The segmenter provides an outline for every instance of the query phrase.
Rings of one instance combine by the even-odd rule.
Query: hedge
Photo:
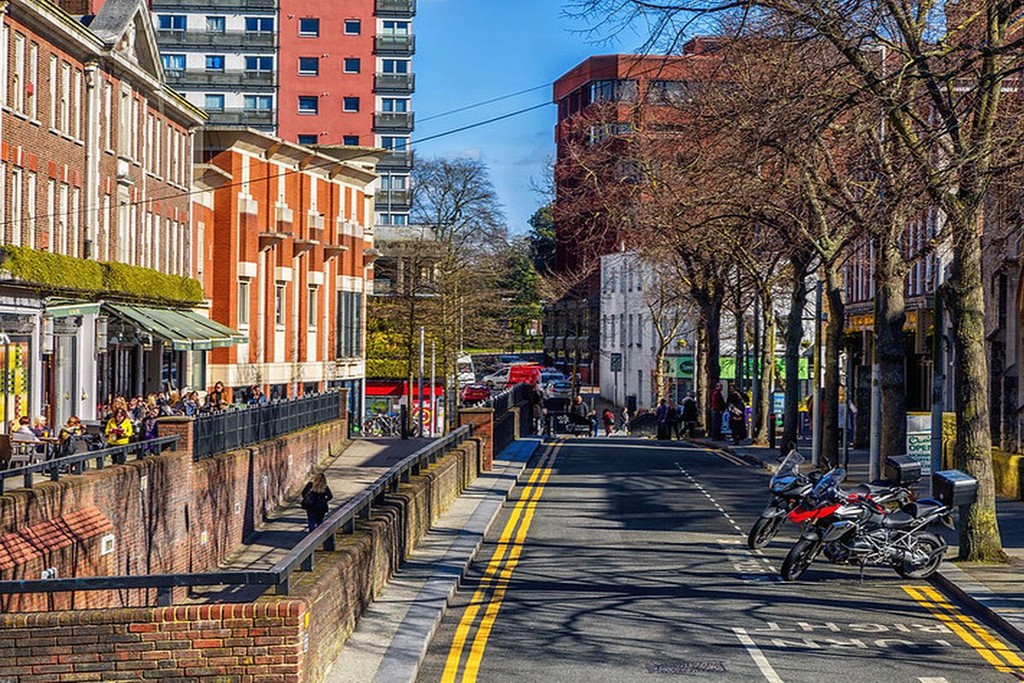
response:
[[[130,300],[147,300],[181,304],[198,304],[204,299],[203,289],[199,282],[191,278],[161,273],[155,270],[113,262],[102,263],[29,248],[9,245],[0,247],[0,270],[8,271],[15,279],[45,291],[65,292],[71,290]]]

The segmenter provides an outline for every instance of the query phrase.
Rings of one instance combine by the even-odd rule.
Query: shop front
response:
[[[53,430],[64,424],[70,416],[76,416],[85,420],[96,419],[96,399],[97,321],[101,312],[99,303],[52,300],[47,302],[42,318],[43,414]]]
[[[0,308],[0,414],[3,418],[3,424],[0,428],[0,433],[8,433],[10,423],[23,416],[34,416],[40,413],[41,402],[40,379],[41,369],[38,360],[41,301],[30,299],[6,298]]]

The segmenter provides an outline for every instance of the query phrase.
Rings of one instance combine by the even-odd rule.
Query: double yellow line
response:
[[[904,591],[920,605],[926,609],[980,655],[983,659],[1000,672],[1015,674],[1019,677],[1024,673],[1024,662],[1018,654],[990,633],[987,629],[972,618],[962,613],[947,601],[944,596],[930,586],[903,586]]]
[[[506,593],[511,576],[518,563],[526,537],[530,528],[537,503],[551,474],[551,469],[559,450],[564,442],[564,438],[549,446],[531,475],[520,499],[514,507],[511,515],[500,536],[497,547],[488,562],[482,579],[460,621],[450,648],[442,678],[442,683],[451,683],[457,680],[468,682],[476,681],[485,647]],[[459,671],[469,637],[475,624],[476,629],[461,678]],[[483,613],[478,625],[477,618],[482,609]]]

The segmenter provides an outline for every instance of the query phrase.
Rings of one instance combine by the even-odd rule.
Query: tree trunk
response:
[[[773,307],[773,302],[769,287],[765,287],[762,296],[763,335],[760,350],[760,358],[755,361],[760,363],[761,371],[759,375],[759,402],[754,407],[754,442],[761,445],[769,442],[770,431],[775,428],[774,422],[769,422],[769,416],[772,411],[772,394],[774,386],[775,367],[776,325]]]
[[[826,294],[828,305],[828,320],[825,334],[824,389],[824,405],[822,427],[822,459],[833,466],[839,463],[840,428],[839,419],[840,359],[844,326],[845,310],[842,294],[841,275],[837,271],[837,266],[833,263],[826,268],[825,277]]]
[[[806,277],[811,257],[802,254],[791,257],[792,279],[789,314],[786,330],[785,365],[785,403],[784,430],[780,449],[785,453],[790,442],[796,443],[798,437],[800,392],[799,363],[803,338],[803,315],[807,297]]]
[[[905,269],[897,240],[882,237],[876,250],[875,303],[875,351],[880,370],[882,399],[881,406],[881,463],[887,456],[906,453],[906,374],[905,370],[906,354],[904,335],[904,326],[906,321],[905,298]],[[902,234],[902,228],[895,234]]]
[[[975,561],[1005,561],[995,509],[996,504],[989,423],[989,379],[986,354],[984,289],[982,275],[982,251],[979,232],[976,228],[977,217],[973,212],[950,230],[954,236],[954,255],[948,287],[948,298],[954,341],[954,398],[957,435],[954,453],[955,463],[978,480],[978,498],[961,518],[960,531],[960,559]],[[949,221],[958,220],[953,215]]]
[[[693,296],[699,307],[700,324],[699,328],[702,332],[700,349],[702,361],[701,373],[703,377],[704,390],[705,394],[703,398],[706,430],[712,434],[711,394],[720,379],[720,341],[721,311],[724,298],[724,288],[714,284],[706,284],[702,286],[693,288]]]

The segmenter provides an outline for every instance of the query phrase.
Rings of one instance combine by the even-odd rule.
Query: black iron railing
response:
[[[288,595],[291,575],[298,570],[311,571],[314,567],[316,550],[334,539],[336,532],[353,533],[357,519],[368,519],[372,514],[374,504],[379,503],[385,494],[396,491],[401,484],[467,440],[472,434],[472,425],[466,425],[446,436],[435,440],[395,465],[359,494],[329,514],[322,524],[308,534],[269,570],[226,570],[204,573],[193,573],[83,577],[0,581],[0,594],[44,593],[93,590],[142,589],[157,589],[157,605],[166,606],[172,604],[173,588],[230,585],[256,585],[273,586],[279,595]]]
[[[263,405],[242,407],[201,415],[194,420],[194,456],[196,460],[241,448],[313,426],[339,419],[340,392],[331,392],[287,400],[274,401]]]
[[[56,481],[63,475],[80,474],[86,470],[91,462],[96,469],[102,469],[107,463],[116,464],[124,464],[129,458],[139,459],[158,454],[168,449],[175,450],[179,436],[169,436],[144,441],[134,442],[126,445],[109,447],[98,450],[85,451],[61,457],[54,457],[36,462],[0,470],[0,494],[7,488],[7,481],[11,479],[23,478],[22,486],[29,489],[35,484],[35,475],[39,474],[48,475],[49,480]]]

